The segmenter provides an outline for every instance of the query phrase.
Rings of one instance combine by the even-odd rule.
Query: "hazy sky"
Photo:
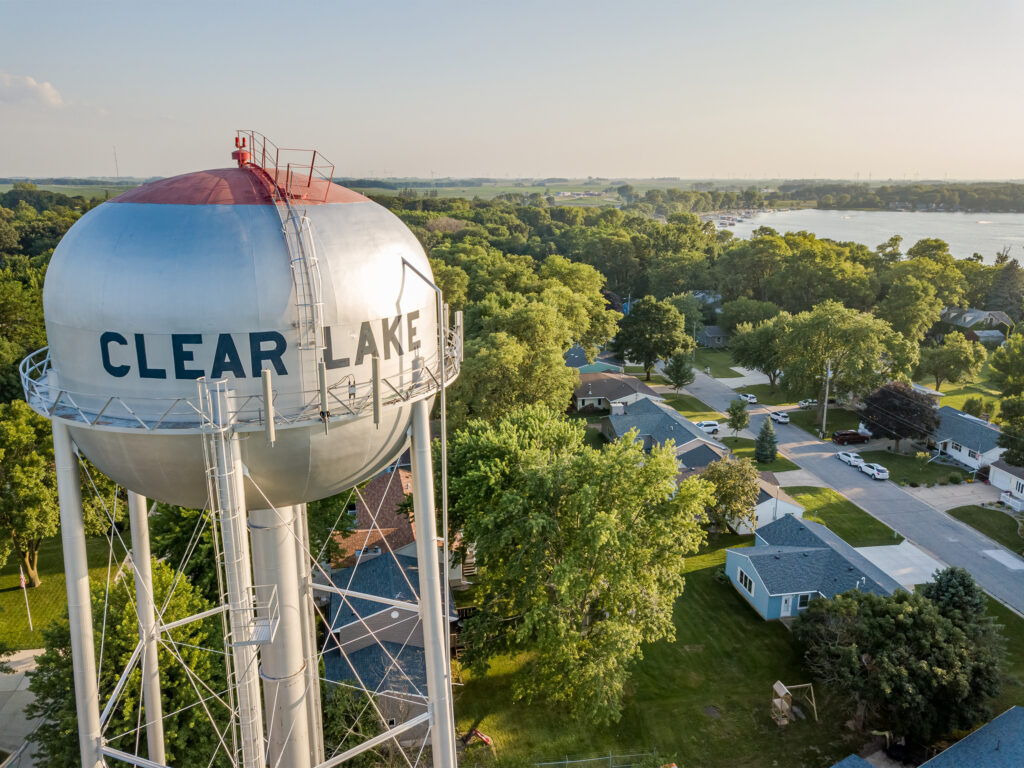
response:
[[[168,175],[229,164],[235,128],[256,128],[284,146],[317,147],[347,176],[599,176],[925,178],[1024,178],[1024,69],[1019,48],[1024,37],[1024,4],[1021,0],[745,2],[546,0],[450,2],[186,2],[182,0],[54,3],[0,0],[0,175],[114,175],[114,145],[122,176]]]

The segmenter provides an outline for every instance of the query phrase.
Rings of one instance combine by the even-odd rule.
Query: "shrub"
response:
[[[963,478],[960,473],[955,472],[950,474],[949,479],[949,483],[956,485],[961,483]]]
[[[916,488],[919,487],[919,483],[916,481],[912,481],[909,483],[910,487]]]
[[[938,485],[942,487],[946,486],[950,483],[947,479],[943,478],[938,480]]]

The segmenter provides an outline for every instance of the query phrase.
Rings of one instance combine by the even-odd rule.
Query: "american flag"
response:
[[[27,583],[21,566],[19,564],[19,572],[20,588],[25,589]]]

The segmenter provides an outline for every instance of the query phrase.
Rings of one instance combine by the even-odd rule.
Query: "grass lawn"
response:
[[[723,422],[726,417],[722,414],[712,409],[704,403],[691,395],[681,394],[667,394],[665,403],[678,411],[685,417],[694,422],[699,421],[712,420]]]
[[[860,417],[857,413],[839,408],[830,407],[827,416],[827,426],[829,434],[837,430],[857,429],[860,422]],[[791,423],[799,427],[817,438],[820,427],[820,421],[818,421],[816,409],[800,409],[789,412]]]
[[[988,378],[990,369],[987,360],[977,381],[964,384],[958,384],[944,383],[939,390],[945,395],[941,400],[940,404],[960,409],[968,397],[980,397],[990,401],[998,401],[1001,397],[999,390],[989,383]],[[934,389],[935,380],[925,377],[915,382],[928,387]]]
[[[891,480],[898,483],[902,481],[915,482],[923,486],[930,484],[948,483],[949,478],[953,474],[959,475],[963,479],[969,476],[968,472],[934,462],[923,464],[912,456],[893,453],[885,450],[859,451],[866,462],[881,464],[889,470]],[[856,450],[856,446],[850,446],[850,450]]]
[[[624,367],[624,372],[635,376],[649,386],[660,385],[671,386],[670,382],[662,375],[657,373],[652,373],[650,380],[646,380],[646,372],[642,366],[628,365]]]
[[[716,378],[740,378],[741,374],[732,369],[733,363],[731,353],[727,350],[704,348],[698,348],[695,353],[694,367],[701,371],[710,368],[711,375]]]
[[[987,508],[977,505],[967,505],[948,510],[948,514],[978,530],[982,534],[999,543],[1016,553],[1020,554],[1024,548],[1024,539],[1018,534],[1018,522],[1011,516],[1005,512],[998,509]]]
[[[724,437],[723,441],[733,452],[737,457],[754,459],[754,453],[755,441],[749,438],[729,437]],[[799,469],[798,465],[778,454],[775,461],[768,463],[756,462],[757,467],[760,471],[783,472]]]
[[[501,762],[533,762],[611,753],[622,754],[655,749],[665,762],[673,761],[686,768],[757,768],[776,765],[791,768],[821,768],[860,748],[862,740],[846,731],[830,692],[819,686],[815,689],[821,721],[798,721],[782,729],[773,724],[769,712],[770,689],[775,679],[794,684],[808,681],[790,633],[779,622],[763,622],[729,583],[719,583],[713,575],[725,562],[725,548],[751,543],[751,537],[722,536],[700,555],[687,559],[686,590],[676,604],[674,621],[677,639],[648,645],[630,683],[621,720],[608,726],[580,726],[569,719],[557,705],[513,703],[511,696],[512,676],[527,660],[522,656],[498,658],[483,680],[464,673],[465,686],[455,688],[455,713],[460,732],[474,726],[494,739],[495,753]],[[473,746],[464,758],[466,763],[492,761],[486,746]]]
[[[17,649],[39,648],[43,646],[42,628],[60,616],[67,604],[61,540],[59,536],[46,540],[41,546],[39,558],[39,573],[42,583],[38,588],[28,590],[28,599],[32,614],[34,631],[29,630],[25,607],[25,599],[19,585],[18,561],[12,556],[0,572],[0,640]],[[90,568],[90,580],[94,583],[105,582],[109,548],[107,540],[101,537],[89,537],[87,541],[87,551]],[[124,553],[118,544],[114,562],[115,572]]]
[[[772,394],[770,385],[764,384],[739,387],[736,392],[752,394],[757,397],[759,404],[768,405],[796,405],[796,401],[782,391],[781,387],[776,387],[776,391]]]
[[[900,543],[903,539],[890,528],[836,492],[830,489],[807,486],[792,486],[783,489],[805,508],[804,518],[824,525],[854,547],[890,545]],[[856,471],[836,461],[837,466],[852,471]]]

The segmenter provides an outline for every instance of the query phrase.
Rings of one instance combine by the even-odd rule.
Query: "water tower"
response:
[[[157,642],[177,625],[218,613],[223,617],[232,707],[233,762],[245,768],[329,768],[361,752],[365,745],[325,759],[321,724],[313,588],[354,596],[335,586],[313,585],[305,503],[340,492],[375,475],[411,444],[420,601],[429,703],[426,715],[391,726],[371,742],[378,743],[429,721],[434,766],[455,765],[450,669],[434,500],[429,413],[436,395],[444,407],[444,388],[457,376],[462,354],[461,315],[450,319],[426,257],[414,235],[388,210],[332,182],[334,167],[317,152],[279,148],[257,132],[241,131],[235,139],[234,168],[192,173],[144,185],[90,211],[71,228],[53,254],[42,293],[49,346],[23,361],[22,376],[27,402],[52,422],[60,504],[82,765],[91,768],[116,760],[139,766],[164,765]],[[141,641],[117,686],[121,687],[136,664],[142,671],[148,758],[107,743],[103,726],[116,696],[99,702],[77,452],[127,489]],[[199,617],[163,624],[153,602],[145,499],[210,510],[215,519],[225,603]]]

